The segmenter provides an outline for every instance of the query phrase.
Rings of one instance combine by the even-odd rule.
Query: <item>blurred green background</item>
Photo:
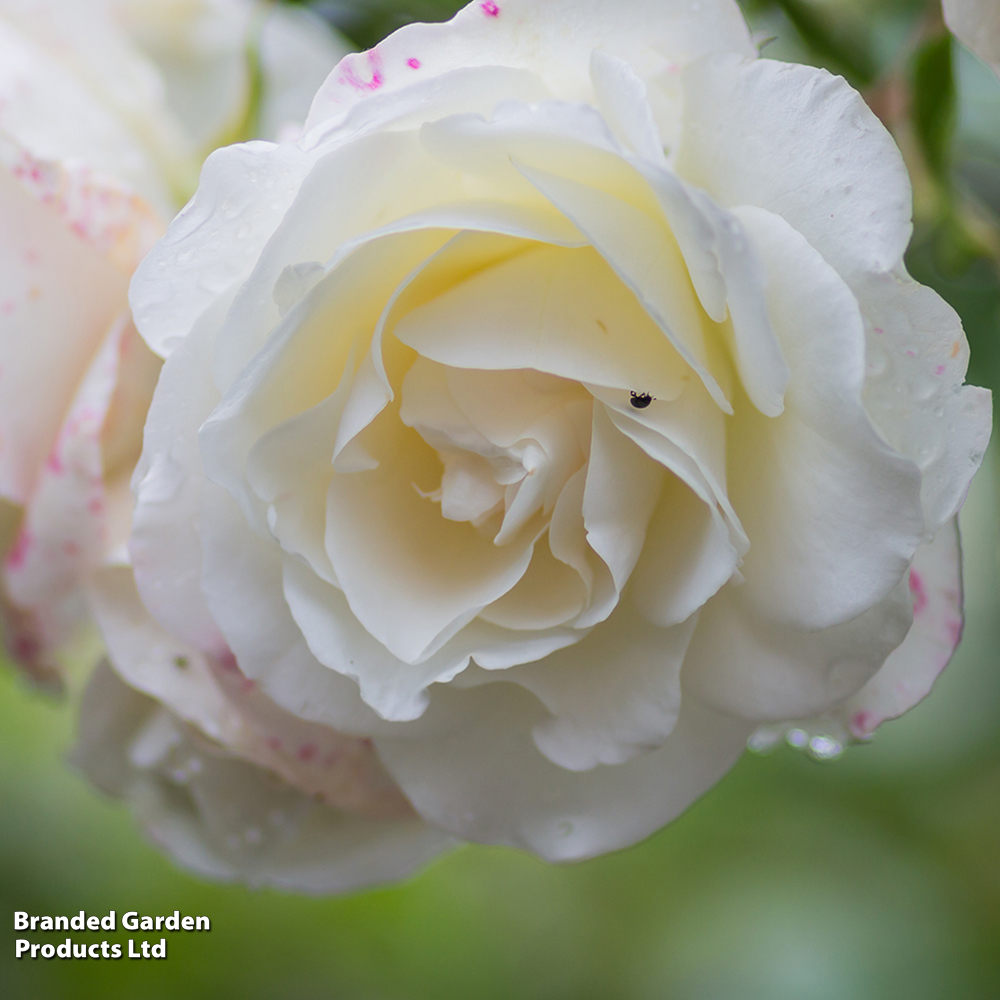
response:
[[[405,885],[340,899],[312,899],[200,882],[178,870],[140,837],[123,805],[100,798],[63,762],[73,737],[73,706],[32,693],[8,670],[0,670],[0,900],[10,928],[15,909],[35,914],[124,912],[206,914],[213,921],[210,934],[171,934],[167,961],[14,961],[12,931],[0,955],[0,993],[5,998],[343,998],[347,1000],[488,1000],[492,997],[699,1000],[862,1000],[1000,998],[1000,471],[991,452],[963,511],[968,621],[964,645],[928,700],[835,763],[818,764],[786,747],[766,757],[747,755],[726,779],[671,826],[630,850],[576,866],[552,867],[510,850],[466,847],[437,862]],[[746,10],[768,57],[814,62],[849,76],[896,134],[915,178],[917,228],[908,263],[916,277],[938,288],[962,313],[974,351],[970,380],[1000,390],[1000,229],[1000,81],[944,35],[937,6],[918,0],[747,0]],[[326,0],[312,5],[363,46],[410,18],[441,19],[459,5],[432,0]]]

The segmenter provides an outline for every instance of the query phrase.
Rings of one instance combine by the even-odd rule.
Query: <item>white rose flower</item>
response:
[[[943,10],[946,23],[957,38],[1000,74],[1000,7],[995,0],[943,0]]]
[[[141,428],[161,363],[134,332],[127,302],[128,281],[139,260],[165,228],[179,204],[176,193],[196,171],[207,135],[195,134],[177,108],[163,67],[142,53],[117,5],[93,0],[0,0],[0,497],[4,502],[2,524],[2,606],[7,644],[15,659],[40,683],[58,684],[57,654],[85,617],[79,581],[127,538],[131,504],[128,483],[141,448]],[[272,131],[284,114],[306,114],[301,86],[317,85],[344,50],[336,40],[284,15],[271,17],[261,30],[261,48],[270,52],[271,77],[265,72],[263,103]],[[248,77],[246,43],[252,2],[229,5],[242,12],[225,44],[237,52],[243,76]],[[145,14],[185,11],[186,26],[201,23],[185,0],[141,5]],[[201,48],[196,55],[205,71],[234,57]],[[235,110],[242,117],[251,86],[240,77],[247,93],[239,92]],[[302,80],[288,72],[295,59],[304,63]],[[202,95],[216,110],[218,94]],[[315,62],[322,50],[328,55],[322,68]]]
[[[138,270],[130,293],[139,331],[165,362],[147,422],[130,548],[136,585],[108,573],[97,583],[100,618],[120,675],[210,737],[200,691],[182,688],[172,655],[233,665],[282,712],[343,737],[369,738],[388,774],[429,827],[463,838],[522,847],[551,860],[579,859],[636,842],[672,818],[730,768],[757,727],[820,716],[859,738],[921,698],[955,646],[961,626],[955,517],[990,434],[990,394],[963,384],[968,349],[956,314],[907,275],[901,259],[910,235],[910,189],[899,151],[856,92],[822,70],[759,59],[732,0],[501,0],[473,3],[447,24],[407,26],[369,52],[345,58],[320,89],[298,144],[232,146],[208,158],[197,195]]]

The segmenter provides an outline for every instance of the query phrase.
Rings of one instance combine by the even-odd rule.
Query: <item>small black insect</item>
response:
[[[650,394],[645,392],[641,393],[637,393],[631,390],[630,394],[631,398],[630,400],[631,404],[634,408],[641,409],[648,407],[653,400],[653,398]]]

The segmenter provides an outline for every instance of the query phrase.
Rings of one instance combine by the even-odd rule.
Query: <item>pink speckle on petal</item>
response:
[[[946,626],[953,650],[958,645],[961,639],[964,627],[964,623],[962,619],[951,619],[947,621]]]
[[[315,744],[311,743],[304,743],[298,748],[297,755],[298,759],[303,762],[307,762],[315,758],[317,751]]]
[[[879,327],[875,327],[874,330],[875,333],[880,335],[884,334],[884,329]]]
[[[53,474],[60,475],[64,470],[64,466],[60,456],[54,451],[47,457],[46,466]]]
[[[873,713],[865,711],[860,711],[853,716],[850,723],[850,728],[853,735],[857,738],[862,739],[869,736],[878,724]]]
[[[341,80],[357,90],[377,91],[383,84],[384,79],[381,73],[381,56],[375,48],[365,54],[371,73],[370,79],[366,80],[361,77],[354,68],[345,59],[342,65],[344,76]]]
[[[6,560],[6,564],[9,569],[18,569],[23,565],[26,559],[33,542],[31,534],[27,530],[22,530],[17,539]]]
[[[93,497],[88,502],[88,511],[93,515],[98,516],[102,514],[104,509],[104,505],[103,500],[99,497]]]
[[[16,306],[15,300],[10,299],[6,299],[0,307],[0,311],[5,315],[10,315],[15,310]]]
[[[911,569],[909,576],[909,587],[914,598],[913,611],[914,615],[920,615],[928,605],[928,598],[921,575],[915,569]]]
[[[64,554],[70,557],[75,557],[79,555],[81,550],[79,544],[71,539],[63,543],[62,547]]]
[[[916,352],[912,350],[908,350],[905,352],[907,356],[912,358],[916,356]]]
[[[946,370],[945,365],[941,364],[943,365],[938,365],[935,369],[935,375],[941,376]]]
[[[220,666],[224,671],[232,673],[238,673],[239,669],[236,657],[229,649],[219,656],[219,660]]]
[[[485,14],[489,17],[495,18],[499,17],[500,10],[496,3],[491,0],[486,0],[486,2],[481,3],[481,7]]]
[[[282,742],[280,738],[276,736],[271,736],[266,739],[266,744],[268,748],[274,751],[279,751],[282,747]]]
[[[23,664],[31,664],[39,657],[42,651],[41,643],[36,637],[26,634],[18,634],[11,643],[11,653],[16,660]]]
[[[411,68],[415,70],[420,69],[422,64],[418,58],[414,57],[407,60],[407,65]]]

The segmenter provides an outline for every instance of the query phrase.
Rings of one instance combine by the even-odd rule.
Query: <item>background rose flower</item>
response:
[[[956,314],[906,274],[901,258],[910,234],[908,180],[894,144],[854,91],[823,71],[759,60],[733,3],[473,3],[447,25],[404,28],[369,53],[346,58],[320,90],[298,145],[230,147],[208,159],[197,196],[136,274],[131,297],[142,336],[167,359],[148,418],[131,545],[138,593],[151,614],[141,672],[121,667],[131,684],[158,698],[172,668],[166,639],[238,668],[288,714],[372,741],[389,773],[424,819],[453,835],[525,847],[549,859],[580,858],[634,842],[674,816],[730,766],[757,725],[847,711],[844,728],[859,737],[920,698],[957,643],[960,621],[954,518],[989,436],[990,394],[962,385],[968,353]],[[122,621],[111,576],[98,583],[102,624],[113,650]],[[199,726],[197,692],[169,704]]]
[[[943,0],[944,17],[949,27],[962,43],[966,45],[993,68],[995,72],[1000,73],[1000,7],[991,0]]]
[[[261,35],[263,123],[272,135],[284,115],[305,114],[302,88],[317,85],[343,48],[315,23],[281,11],[254,28],[252,3],[196,4],[179,1],[136,5],[54,0],[4,0],[0,5],[0,199],[0,494],[5,502],[3,527],[6,639],[13,656],[40,682],[58,683],[55,650],[67,643],[84,614],[77,582],[127,537],[131,500],[127,484],[140,449],[142,424],[160,364],[133,331],[126,298],[128,280],[138,261],[165,228],[204,152],[247,115],[252,93],[248,46]],[[139,43],[155,17],[174,28],[146,53]],[[182,92],[177,83],[182,66],[202,89],[196,94]],[[212,109],[210,128],[200,118],[204,104]]]

